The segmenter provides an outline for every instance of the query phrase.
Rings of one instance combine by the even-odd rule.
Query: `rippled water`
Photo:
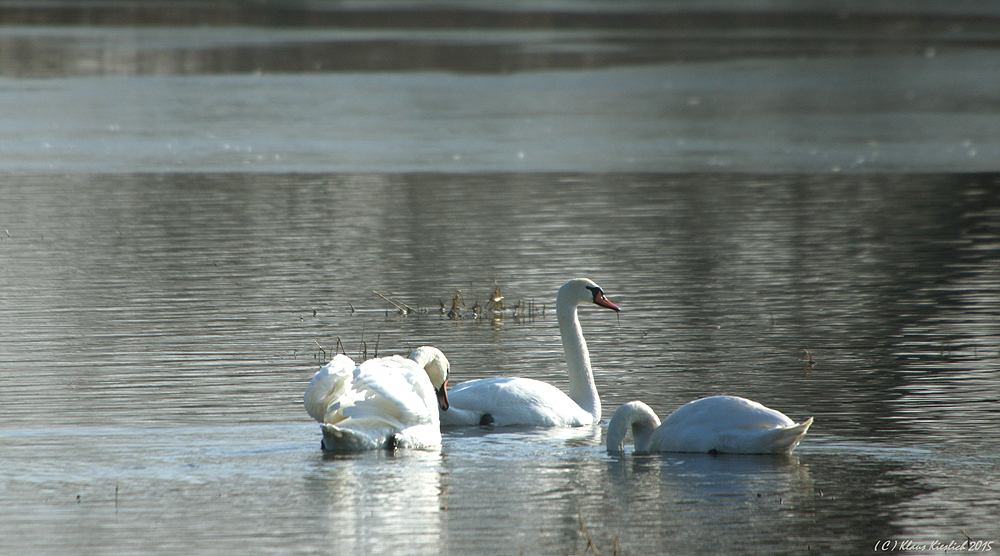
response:
[[[547,20],[580,28],[555,31],[515,10],[498,19],[512,28],[476,33],[385,28],[349,32],[330,23],[330,8],[315,24],[179,27],[115,21],[115,12],[94,10],[91,28],[56,10],[48,24],[2,27],[0,232],[0,546],[14,553],[199,553],[583,554],[591,541],[602,554],[857,554],[889,542],[998,542],[1000,330],[1000,179],[992,153],[994,112],[980,94],[995,79],[994,48],[979,41],[981,18],[845,19],[868,30],[897,29],[897,40],[883,47],[833,25],[823,40],[786,30],[707,27],[685,35],[651,30],[642,16],[602,27],[588,10]],[[746,396],[816,425],[791,457],[605,454],[602,429],[446,430],[440,451],[328,456],[319,451],[320,432],[300,403],[314,370],[339,348],[359,357],[433,343],[449,355],[454,381],[497,375],[530,376],[567,386],[552,304],[559,284],[581,274],[595,279],[624,312],[581,310],[606,417],[622,402],[642,398],[662,416],[693,398],[722,393]],[[439,311],[460,289],[468,307],[486,300],[497,284],[508,302],[534,308],[517,318],[450,320]],[[846,95],[818,99],[813,92],[845,77]],[[892,92],[932,90],[937,94],[900,105]],[[865,81],[889,65],[899,70],[902,80]],[[7,22],[29,21],[33,11],[6,10]],[[417,310],[403,316],[373,291]],[[467,26],[476,9],[447,12]],[[763,67],[783,67],[773,80],[762,80]],[[963,74],[962,87],[936,79]],[[719,32],[734,46],[720,50]]]

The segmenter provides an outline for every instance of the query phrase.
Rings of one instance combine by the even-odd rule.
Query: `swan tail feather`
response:
[[[792,452],[809,430],[812,423],[813,418],[811,417],[796,425],[778,428],[768,432],[767,441],[763,446],[762,453],[779,454],[788,454]]]
[[[811,417],[801,423],[775,430],[776,434],[774,440],[772,453],[790,453],[795,449],[807,432],[813,422],[813,418]]]

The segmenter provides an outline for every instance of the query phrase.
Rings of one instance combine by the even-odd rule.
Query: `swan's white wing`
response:
[[[400,428],[423,424],[437,424],[438,411],[435,392],[425,371],[411,360],[398,356],[393,356],[366,361],[359,366],[354,388],[364,393],[364,398],[355,402],[351,407],[345,407],[342,412],[345,417],[364,419],[376,419]]]
[[[463,382],[449,391],[450,410],[441,413],[441,422],[445,425],[461,425],[478,424],[483,414],[489,414],[493,419],[493,424],[497,426],[523,425],[532,426],[579,426],[592,424],[593,418],[566,394],[551,384],[528,378],[497,377]]]
[[[354,373],[356,366],[354,361],[345,355],[339,354],[315,374],[304,395],[304,404],[307,411],[314,419],[321,423],[325,422],[331,403],[343,396],[349,395]]]
[[[730,396],[715,396],[689,402],[667,417],[654,433],[649,447],[651,451],[687,452],[768,453],[788,451],[798,443],[810,424],[797,425],[785,415],[748,399]]]

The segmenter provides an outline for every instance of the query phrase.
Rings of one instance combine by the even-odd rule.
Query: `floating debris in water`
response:
[[[400,315],[408,315],[417,312],[416,310],[409,306],[404,303],[397,301],[391,299],[375,290],[372,290],[374,294],[386,301],[395,307]]]
[[[463,308],[465,307],[464,297],[461,290],[456,290],[455,294],[453,295],[451,307],[447,313],[448,318],[453,320],[461,318]],[[444,305],[443,302],[441,302],[443,309]]]
[[[490,321],[495,326],[500,326],[506,317],[518,322],[546,316],[546,306],[537,304],[532,300],[518,300],[511,306],[507,305],[499,284],[494,282],[492,291],[484,305],[479,303],[477,295],[469,307],[463,290],[456,288],[448,303],[439,298],[437,311],[412,306],[388,294],[373,290],[373,294],[388,304],[390,308],[385,309],[385,315],[387,319],[392,315],[405,318],[436,313],[453,321],[467,320],[477,322]],[[324,348],[320,341],[315,340],[314,359],[324,364],[338,353],[348,355],[341,338],[337,336],[334,348]],[[361,337],[357,356],[362,362],[369,359],[369,346],[365,340],[364,323],[362,323]],[[351,314],[375,312],[380,312],[384,309],[359,309],[349,302]],[[372,357],[378,357],[381,337],[377,334]],[[315,317],[319,316],[318,310],[310,309]],[[305,319],[300,314],[300,321]]]
[[[540,307],[533,301],[518,300],[512,307],[508,308],[504,302],[505,298],[502,293],[500,285],[495,282],[492,291],[485,304],[481,304],[477,295],[472,298],[471,306],[467,301],[465,294],[462,289],[456,289],[447,302],[439,297],[437,313],[445,316],[451,320],[478,319],[487,319],[498,321],[508,316],[517,319],[527,319],[544,316],[545,306]],[[393,314],[404,317],[414,315],[424,315],[431,312],[426,309],[416,308],[388,295],[372,290],[375,295],[389,304],[391,308],[386,310],[386,316]],[[356,311],[352,305],[352,313]]]
[[[503,312],[504,308],[503,300],[504,298],[500,291],[500,287],[495,281],[494,286],[494,290],[489,301],[488,301],[485,309],[494,312]]]
[[[804,363],[803,372],[804,370],[806,376],[809,376],[816,364],[807,345],[803,350],[804,355],[803,359]]]

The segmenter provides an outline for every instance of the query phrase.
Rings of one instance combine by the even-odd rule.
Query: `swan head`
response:
[[[439,406],[442,411],[447,411],[449,407],[449,402],[447,396],[447,386],[450,363],[441,351],[435,347],[427,346],[422,346],[414,350],[408,357],[422,367],[428,375],[432,384],[435,389]]]
[[[586,278],[578,278],[569,281],[559,289],[557,296],[557,306],[565,302],[573,306],[577,306],[582,304],[591,303],[619,312],[621,309],[616,305],[607,299],[602,289],[594,282]]]

